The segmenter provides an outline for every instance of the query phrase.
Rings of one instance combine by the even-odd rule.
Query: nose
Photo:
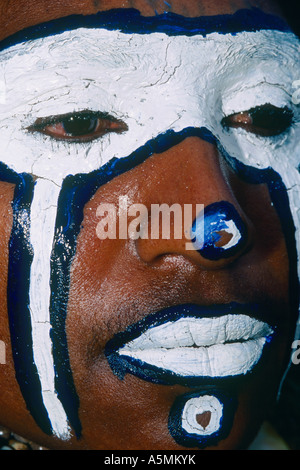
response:
[[[147,201],[149,218],[147,226],[148,230],[147,236],[139,237],[136,241],[136,249],[141,260],[146,263],[154,263],[168,255],[176,255],[184,258],[206,269],[214,269],[223,268],[237,259],[248,249],[253,237],[253,227],[239,203],[239,199],[235,189],[233,174],[223,159],[215,145],[197,137],[190,137],[161,154],[154,155],[146,162],[144,186],[144,195]],[[164,223],[170,223],[170,231],[164,231]],[[162,210],[157,212],[158,206]],[[180,213],[175,211],[180,208]]]

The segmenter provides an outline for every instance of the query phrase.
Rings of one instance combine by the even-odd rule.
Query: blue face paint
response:
[[[289,199],[286,188],[280,175],[271,168],[261,170],[245,165],[235,158],[231,157],[222,147],[218,142],[219,149],[223,157],[232,168],[236,175],[242,180],[250,184],[266,184],[270,195],[271,203],[274,207],[278,215],[283,235],[286,242],[286,249],[288,254],[289,264],[289,295],[292,315],[291,324],[296,324],[298,316],[298,308],[300,300],[299,284],[299,280],[297,268],[297,262],[298,258],[295,234],[296,230],[290,207]]]
[[[57,392],[77,437],[81,436],[81,425],[78,414],[79,401],[74,384],[69,357],[66,333],[66,319],[70,280],[70,269],[76,250],[76,243],[83,218],[84,206],[101,186],[134,167],[155,153],[162,153],[191,136],[195,136],[217,145],[215,137],[206,129],[187,128],[180,132],[169,131],[160,135],[122,160],[114,159],[100,169],[88,175],[77,175],[66,178],[63,184],[58,202],[57,229],[51,261],[51,283],[52,287],[51,308],[51,334],[53,345]],[[26,237],[24,229],[19,222],[21,213],[28,217],[24,228],[30,224],[30,207],[34,185],[30,175],[17,175],[9,171],[2,171],[2,180],[13,182],[17,185],[13,206],[14,214],[14,225],[10,243],[9,264],[8,303],[9,319],[17,378],[29,411],[44,432],[51,433],[51,428],[40,394],[40,385],[33,358],[30,331],[31,327],[28,312],[28,294],[29,272],[32,256],[30,242]],[[25,30],[4,41],[0,45],[1,50],[21,42],[59,33],[64,31],[81,27],[88,28],[104,28],[110,30],[118,29],[125,33],[148,34],[154,32],[161,32],[171,36],[182,35],[190,36],[198,34],[205,36],[212,32],[236,34],[241,31],[255,31],[261,29],[276,29],[280,31],[289,31],[287,25],[279,19],[256,10],[242,10],[233,15],[197,18],[186,18],[170,13],[144,19],[136,10],[126,10],[122,9],[101,13],[92,17],[75,16],[58,20]],[[239,165],[238,171],[246,180],[255,184],[264,183],[268,184],[273,203],[283,217],[284,233],[291,243],[289,249],[291,254],[295,254],[295,241],[293,237],[293,226],[285,188],[275,172],[252,172],[251,168]],[[183,402],[175,404],[170,416],[170,431],[176,440],[202,445],[204,440],[183,432],[176,416],[182,415],[183,406]],[[204,247],[206,256],[211,256],[212,251],[216,254],[216,246],[211,246],[212,231],[208,229]],[[224,227],[221,222],[220,211],[213,211],[209,217],[209,228],[216,219],[221,231]],[[233,218],[227,206],[226,218]],[[228,157],[230,164],[234,166],[233,160]],[[133,367],[130,372],[138,375]],[[213,438],[222,435],[214,433]],[[179,383],[175,377],[174,383]]]
[[[65,326],[70,282],[70,267],[76,251],[76,243],[83,219],[83,213],[85,205],[92,197],[99,188],[113,179],[140,164],[152,155],[162,153],[191,136],[196,136],[211,143],[216,141],[210,132],[205,129],[188,128],[179,133],[169,131],[148,142],[144,146],[132,153],[129,157],[122,159],[113,159],[100,169],[89,174],[81,174],[65,178],[58,202],[57,221],[57,227],[51,263],[52,267],[51,283],[52,287],[51,306],[51,336],[53,343],[53,353],[56,372],[56,389],[66,411],[71,424],[79,437],[81,433],[81,426],[78,417],[79,400],[75,389],[70,365]]]
[[[229,202],[221,201],[205,207],[204,214],[199,214],[192,227],[192,232],[196,235],[192,241],[199,252],[203,257],[212,260],[219,260],[223,258],[227,258],[233,256],[242,249],[247,241],[247,229],[236,209]],[[201,222],[204,218],[204,241],[201,240],[197,232],[197,226]],[[232,239],[226,244],[222,241],[224,233],[231,235]],[[196,247],[201,244],[200,250]]]
[[[206,129],[189,128],[177,134],[170,131],[149,142],[125,159],[114,159],[100,169],[89,174],[82,174],[67,177],[64,181],[58,203],[56,231],[51,259],[51,306],[50,319],[52,328],[51,333],[55,371],[55,382],[57,394],[67,414],[68,419],[78,438],[81,436],[81,424],[78,416],[79,399],[75,388],[70,364],[65,326],[70,282],[70,269],[76,250],[76,243],[83,219],[84,206],[101,186],[141,163],[155,153],[161,153],[190,136],[197,136],[210,142],[215,140]],[[34,186],[31,175],[18,175],[2,165],[4,169],[1,175],[1,180],[18,184],[13,204],[14,214],[14,224],[10,244],[8,294],[8,311],[16,374],[20,388],[29,410],[42,430],[47,434],[51,433],[51,428],[41,396],[41,386],[33,358],[31,328],[28,297],[30,277],[30,267],[32,260],[32,249],[27,235],[30,222],[30,207]]]
[[[12,204],[13,214],[13,225],[9,245],[8,283],[7,288],[7,304],[12,350],[17,381],[20,385],[23,396],[28,408],[39,427],[47,434],[51,434],[51,427],[47,413],[41,397],[41,387],[33,356],[30,315],[28,306],[29,300],[30,267],[32,260],[32,250],[28,236],[28,226],[30,219],[30,209],[34,187],[34,182],[32,176],[25,174],[17,174],[0,162],[0,179],[15,185],[14,199]]]
[[[71,264],[76,251],[76,241],[83,218],[84,206],[101,186],[146,160],[151,154],[164,152],[189,137],[196,136],[212,143],[217,141],[208,130],[204,129],[187,128],[180,132],[169,131],[146,144],[128,157],[120,160],[114,159],[99,170],[86,175],[69,176],[64,182],[59,199],[57,219],[57,236],[55,240],[52,256],[52,285],[51,316],[54,363],[56,372],[56,386],[59,397],[66,411],[71,424],[79,438],[81,434],[81,424],[78,416],[79,402],[74,384],[69,358],[65,324],[66,320]],[[16,249],[11,243],[10,258],[10,267],[11,277],[18,280],[17,284],[9,283],[9,295],[11,299],[15,298],[17,288],[23,299],[17,305],[12,303],[9,312],[9,317],[14,348],[15,365],[21,390],[27,402],[27,406],[34,417],[36,414],[38,400],[31,400],[39,390],[38,378],[31,382],[30,389],[35,388],[35,392],[28,393],[28,377],[32,374],[32,355],[23,355],[24,348],[30,351],[30,332],[26,333],[26,329],[30,330],[30,325],[26,326],[23,322],[26,305],[26,293],[29,289],[23,283],[28,277],[20,277],[18,273],[20,269],[29,269],[30,260],[16,258]],[[238,172],[247,180],[255,184],[264,183],[269,183],[270,191],[273,198],[284,212],[285,221],[284,225],[286,234],[291,239],[290,250],[295,251],[295,240],[291,231],[293,225],[286,197],[282,197],[286,192],[278,175],[271,170],[264,172],[260,170],[254,170],[239,164]],[[132,364],[126,371],[157,383],[157,377],[161,377],[158,382],[165,381],[162,371],[157,372],[141,367],[136,368],[136,364]],[[111,352],[111,342],[106,349],[108,359],[111,366],[115,370],[114,356]],[[168,383],[191,383],[186,378],[181,380],[174,376]],[[40,418],[36,417],[37,421],[45,432],[49,432],[44,424],[40,423]],[[18,204],[14,203],[16,220],[19,214]],[[16,322],[22,330],[22,334],[15,329]],[[62,231],[64,236],[64,244],[60,243]],[[24,249],[28,251],[28,240],[24,245]],[[18,359],[22,356],[23,363],[21,367]],[[3,175],[2,179],[8,181],[7,176]],[[196,380],[199,383],[199,376]],[[191,382],[195,381],[192,377]]]
[[[177,398],[170,412],[168,425],[170,434],[179,445],[190,448],[196,447],[200,449],[206,448],[217,444],[228,436],[232,428],[234,416],[237,406],[237,400],[233,395],[230,389],[230,394],[222,390],[211,388],[208,386],[206,390],[192,393],[181,396]]]

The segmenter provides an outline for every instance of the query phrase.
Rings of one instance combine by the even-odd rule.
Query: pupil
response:
[[[96,130],[97,124],[97,118],[92,118],[88,116],[73,116],[63,121],[63,126],[65,131],[68,135],[76,137],[77,136],[81,136],[86,135],[92,133]]]

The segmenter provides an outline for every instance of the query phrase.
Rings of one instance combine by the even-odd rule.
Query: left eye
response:
[[[53,116],[45,118],[38,118],[33,125],[30,126],[26,129],[31,132],[38,132],[52,137],[57,140],[65,140],[69,142],[89,142],[112,132],[116,133],[120,133],[128,130],[127,125],[122,121],[115,118],[107,113],[90,111],[80,111],[82,112],[73,113],[57,116]]]
[[[266,104],[261,106],[256,107],[244,112],[239,112],[223,118],[221,123],[224,128],[242,128],[249,132],[259,136],[270,137],[279,135],[289,129],[293,122],[293,112],[287,107],[279,108],[270,104]]]

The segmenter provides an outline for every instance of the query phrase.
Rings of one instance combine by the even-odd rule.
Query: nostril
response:
[[[194,222],[192,228],[192,241],[196,250],[200,253],[203,258],[216,261],[234,256],[242,250],[247,243],[248,235],[247,227],[238,212],[232,204],[226,201],[220,201],[207,206],[197,217]]]

